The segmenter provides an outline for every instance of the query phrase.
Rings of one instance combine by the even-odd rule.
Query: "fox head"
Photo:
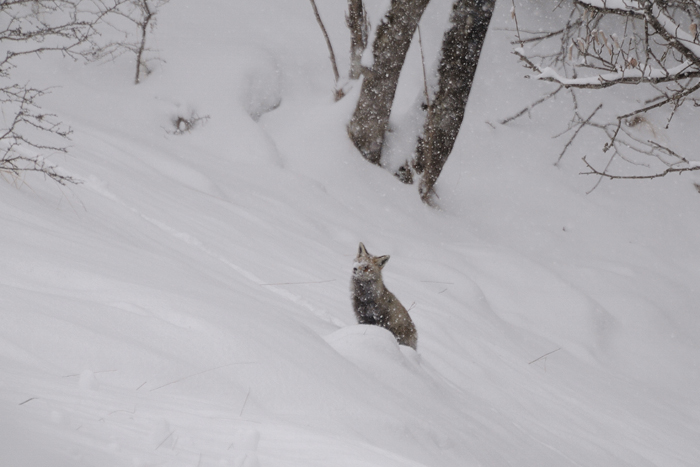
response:
[[[353,265],[353,278],[361,280],[377,280],[381,281],[381,270],[388,261],[391,256],[387,255],[378,257],[368,253],[362,242],[359,246],[358,254]]]

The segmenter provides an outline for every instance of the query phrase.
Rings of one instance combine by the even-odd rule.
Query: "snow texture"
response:
[[[32,175],[0,182],[0,311],[0,464],[6,467],[283,467],[410,467],[517,466],[696,467],[700,462],[700,314],[700,223],[695,173],[643,183],[606,182],[586,196],[598,179],[581,176],[583,147],[575,148],[554,168],[561,145],[550,137],[564,127],[569,111],[555,102],[538,118],[523,118],[508,126],[489,125],[535,101],[547,83],[521,79],[524,72],[510,52],[509,3],[498,4],[458,142],[438,184],[440,211],[421,204],[415,186],[400,185],[389,171],[366,163],[349,142],[344,128],[354,107],[357,88],[336,104],[325,43],[309,5],[278,0],[189,2],[174,0],[163,7],[149,42],[163,60],[137,87],[132,84],[133,63],[128,55],[110,63],[87,65],[49,56],[23,58],[12,76],[37,86],[56,86],[41,104],[74,128],[70,155],[50,159],[84,184],[64,188]],[[353,259],[361,240],[374,254],[392,256],[383,273],[387,286],[410,312],[420,335],[419,352],[402,346],[382,327],[355,325],[348,289]],[[391,123],[411,122],[423,80],[419,51],[413,43],[397,95],[400,101]],[[350,42],[344,24],[344,2],[317,1],[344,71]],[[427,9],[422,27],[427,65],[435,63],[450,3]],[[183,135],[173,134],[173,120],[195,114],[210,120]],[[674,122],[696,132],[694,116],[679,111]]]

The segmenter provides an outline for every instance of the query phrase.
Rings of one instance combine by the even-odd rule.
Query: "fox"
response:
[[[387,255],[378,257],[369,254],[362,242],[360,243],[358,253],[353,265],[353,270],[350,289],[353,308],[359,324],[378,325],[392,332],[399,344],[409,346],[417,351],[417,333],[416,328],[409,314],[396,297],[388,290],[384,284],[381,271],[391,257]]]

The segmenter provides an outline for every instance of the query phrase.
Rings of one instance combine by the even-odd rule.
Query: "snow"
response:
[[[635,0],[582,0],[582,3],[596,8],[603,9],[613,10],[630,11],[641,10],[639,3]]]
[[[619,81],[632,80],[638,80],[641,82],[645,80],[663,79],[667,80],[671,77],[692,71],[693,64],[689,60],[667,70],[650,67],[646,67],[627,69],[612,73],[606,73],[592,76],[577,78],[566,78],[550,67],[543,68],[539,74],[535,76],[535,79],[556,81],[566,86],[597,86]],[[516,50],[516,53],[522,55],[522,51]]]
[[[38,86],[56,86],[41,104],[74,128],[69,156],[53,156],[50,161],[85,183],[64,189],[35,175],[0,183],[0,307],[4,320],[0,336],[0,460],[7,467],[286,466],[696,466],[700,460],[700,357],[698,201],[694,173],[642,183],[605,182],[586,196],[597,180],[578,175],[592,146],[576,148],[554,168],[561,145],[550,137],[568,120],[568,109],[556,102],[539,117],[493,128],[485,123],[513,114],[537,98],[546,84],[522,79],[524,71],[509,52],[509,4],[498,5],[458,142],[438,184],[440,211],[422,205],[415,186],[400,185],[388,171],[364,162],[347,138],[344,126],[353,110],[357,89],[336,104],[326,46],[309,6],[280,1],[190,3],[173,0],[161,10],[151,43],[163,60],[137,87],[132,84],[133,63],[127,55],[112,63],[85,65],[52,57],[23,61],[13,74]],[[376,255],[391,254],[383,280],[410,312],[419,333],[418,352],[398,345],[388,330],[356,324],[348,296],[351,267],[360,240]],[[344,70],[349,46],[341,2],[317,1]],[[412,121],[413,102],[422,91],[422,70],[411,66],[396,94],[405,100],[392,122]],[[432,17],[422,26],[428,64],[435,63],[441,23]],[[210,119],[184,135],[172,134],[174,117],[194,114]],[[673,122],[694,128],[693,116],[679,111]],[[413,44],[408,63],[419,63]]]

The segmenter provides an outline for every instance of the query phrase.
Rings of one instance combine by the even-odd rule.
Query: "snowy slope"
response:
[[[499,4],[457,146],[439,183],[441,211],[422,206],[414,187],[401,185],[386,171],[364,162],[348,141],[344,129],[358,89],[337,104],[332,101],[332,76],[323,39],[308,3],[267,0],[244,2],[172,0],[162,11],[151,43],[164,61],[138,86],[131,85],[132,65],[126,56],[113,63],[84,65],[52,58],[27,62],[15,72],[39,86],[60,85],[43,103],[74,128],[71,155],[52,160],[85,183],[64,189],[35,177],[0,185],[2,265],[0,272],[0,460],[7,467],[79,466],[696,466],[700,460],[700,359],[698,197],[690,176],[643,183],[604,183],[587,195],[596,180],[580,176],[580,157],[599,147],[579,147],[555,168],[562,142],[549,138],[567,117],[561,102],[507,126],[486,124],[517,112],[547,86],[526,81],[509,52],[508,5]],[[360,240],[374,254],[392,254],[384,273],[387,285],[410,311],[419,331],[418,352],[402,347],[382,328],[355,325],[348,294],[350,268]],[[422,79],[418,51],[411,49],[393,123],[409,122]],[[343,69],[347,69],[343,2],[317,1]],[[422,30],[429,59],[433,61],[450,2],[440,1],[428,8]],[[209,120],[185,135],[173,135],[172,119],[194,114]]]

